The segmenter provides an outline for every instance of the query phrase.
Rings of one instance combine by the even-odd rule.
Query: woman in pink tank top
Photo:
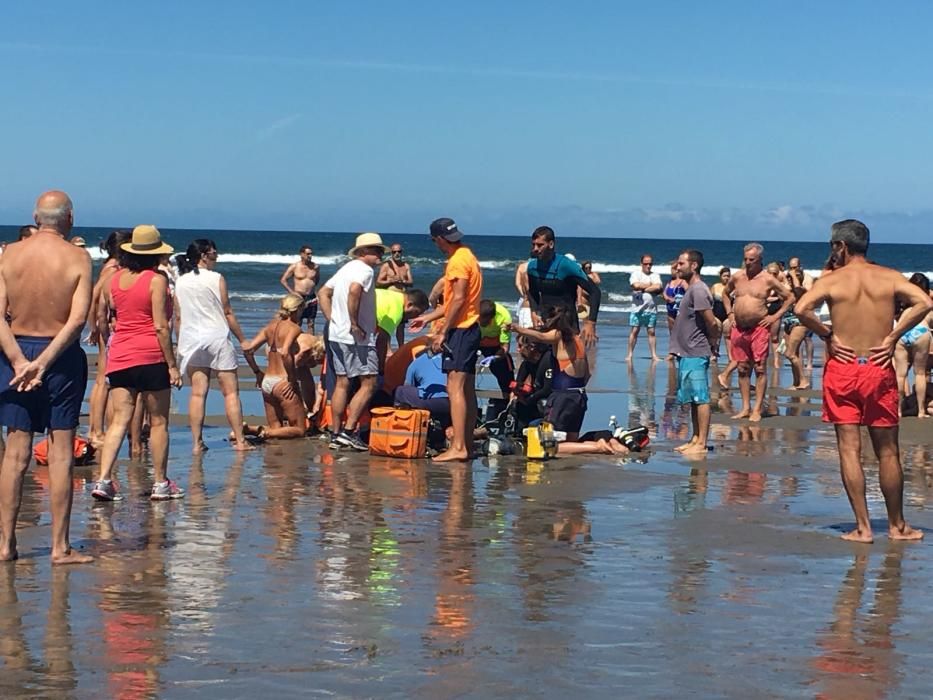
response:
[[[91,495],[98,500],[110,501],[117,498],[117,484],[111,477],[113,467],[131,421],[139,394],[150,415],[150,446],[155,481],[150,496],[151,500],[165,500],[184,497],[184,493],[166,474],[169,442],[168,423],[171,386],[181,387],[181,378],[172,347],[169,326],[172,307],[168,291],[168,279],[156,270],[161,256],[172,252],[172,248],[162,242],[158,230],[152,226],[139,226],[134,229],[131,242],[121,245],[122,256],[121,267],[112,277],[108,288],[104,289],[100,305],[99,318],[112,309],[117,318],[109,344],[106,371],[114,415],[105,435],[100,460],[100,474]],[[98,325],[105,333],[106,323]]]

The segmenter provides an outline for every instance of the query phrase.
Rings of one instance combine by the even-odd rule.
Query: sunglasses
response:
[[[393,255],[401,255],[403,252],[403,250],[392,250],[391,253]]]

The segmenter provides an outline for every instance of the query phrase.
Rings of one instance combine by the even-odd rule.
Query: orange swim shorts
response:
[[[823,380],[823,421],[842,425],[862,425],[872,427],[893,427],[899,424],[898,410],[899,400],[895,371],[891,366],[883,368],[870,363],[864,358],[860,358],[854,363],[843,363],[831,358],[826,363]]]
[[[766,327],[756,326],[750,329],[740,329],[735,325],[731,331],[730,342],[733,359],[737,362],[749,362],[755,364],[759,363],[766,359],[769,353],[770,345],[770,330]]]

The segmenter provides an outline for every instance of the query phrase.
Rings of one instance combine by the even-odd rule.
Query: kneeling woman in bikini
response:
[[[553,424],[555,430],[566,432],[568,442],[575,442],[580,431],[587,406],[586,386],[590,375],[589,367],[583,343],[575,329],[571,310],[564,306],[557,306],[545,313],[544,325],[541,331],[511,326],[513,332],[537,342],[551,344],[556,365],[554,369],[551,394],[547,399],[545,410],[546,420]]]
[[[303,437],[306,432],[306,411],[301,395],[296,357],[299,352],[298,337],[301,333],[299,320],[305,304],[304,298],[296,293],[284,296],[274,317],[243,349],[246,360],[256,376],[262,395],[268,426],[244,426],[244,434],[261,439],[271,438],[288,439]],[[264,345],[268,345],[267,366],[265,372],[256,364],[254,353]]]

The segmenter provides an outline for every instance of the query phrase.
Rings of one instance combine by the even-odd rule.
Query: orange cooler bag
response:
[[[421,409],[404,409],[384,407],[371,409],[371,418],[369,440],[370,454],[400,458],[417,459],[426,457],[430,415],[429,411]]]

